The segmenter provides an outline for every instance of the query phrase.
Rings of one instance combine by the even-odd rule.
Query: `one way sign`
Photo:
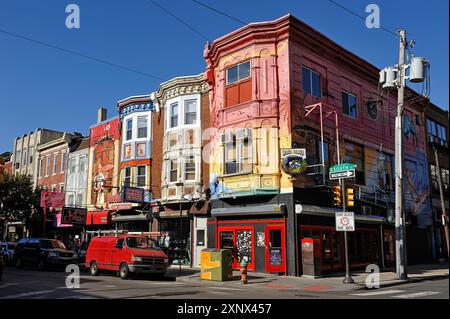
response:
[[[351,170],[344,171],[338,172],[330,172],[329,177],[330,180],[345,178],[350,178],[355,177],[355,170],[353,169]]]

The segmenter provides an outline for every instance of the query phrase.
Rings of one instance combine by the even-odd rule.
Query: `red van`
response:
[[[107,270],[118,271],[121,279],[127,279],[130,273],[150,273],[162,276],[166,273],[168,265],[168,258],[166,254],[158,248],[155,241],[144,235],[119,234],[118,236],[104,236],[94,237],[90,243],[86,255],[85,264],[90,270],[91,275],[97,276],[100,270]]]

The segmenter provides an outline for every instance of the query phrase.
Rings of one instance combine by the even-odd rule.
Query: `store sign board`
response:
[[[123,188],[122,197],[122,202],[128,202],[143,203],[144,201],[144,190],[143,188],[131,187],[124,186]]]
[[[64,207],[62,212],[62,216],[61,223],[64,224],[81,225],[85,225],[86,223],[87,209],[79,208],[68,207]]]
[[[337,212],[336,215],[336,231],[355,231],[354,214],[353,212]]]

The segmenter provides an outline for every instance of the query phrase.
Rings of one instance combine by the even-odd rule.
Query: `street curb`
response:
[[[380,282],[380,287],[378,288],[368,288],[363,284],[357,284],[361,287],[356,290],[368,290],[379,289],[389,287],[402,285],[412,283],[416,283],[424,281],[440,279],[448,279],[450,275],[446,274],[448,275],[440,275],[430,276],[422,278],[409,278],[405,280],[393,280],[382,282]]]

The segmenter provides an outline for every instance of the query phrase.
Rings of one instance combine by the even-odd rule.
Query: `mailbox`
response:
[[[232,271],[232,263],[233,259],[232,255],[232,251],[228,249],[210,249],[208,248],[201,251],[201,273],[200,278],[206,280],[212,280],[221,281],[230,280],[233,278]]]
[[[307,277],[316,278],[321,276],[321,260],[320,243],[319,239],[305,238],[301,240],[302,264],[303,272],[303,276]]]

